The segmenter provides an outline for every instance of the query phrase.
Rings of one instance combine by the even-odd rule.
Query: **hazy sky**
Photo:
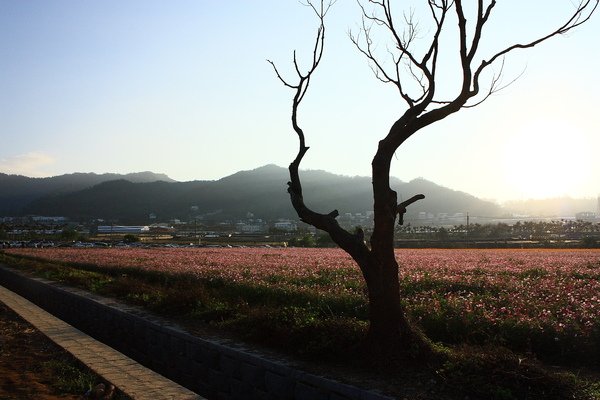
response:
[[[266,60],[273,59],[285,73],[291,72],[291,53],[296,48],[300,60],[308,61],[317,22],[309,10],[293,0],[182,1],[122,0],[85,1],[71,0],[0,0],[0,172],[42,177],[74,172],[132,172],[148,170],[165,173],[176,180],[216,179],[232,173],[270,163],[287,166],[298,148],[289,120],[292,92],[280,84]],[[600,15],[595,15],[590,22],[567,36],[556,38],[531,50],[514,53],[506,59],[506,82],[524,72],[518,81],[477,108],[465,110],[416,134],[398,150],[391,173],[404,181],[419,177],[484,198],[501,200],[564,195],[592,197],[600,193],[600,43]],[[324,61],[302,106],[300,119],[311,147],[302,166],[347,175],[369,175],[371,160],[379,141],[406,108],[392,87],[376,81],[367,63],[348,40],[348,29],[355,30],[361,17],[353,0],[339,0],[329,15]],[[528,40],[557,26],[573,8],[572,0],[501,0],[488,30],[483,36],[488,52],[514,39]],[[451,91],[461,80],[450,68],[440,90]],[[425,16],[419,21],[423,36],[432,31]],[[398,2],[397,9],[419,3],[415,0]]]

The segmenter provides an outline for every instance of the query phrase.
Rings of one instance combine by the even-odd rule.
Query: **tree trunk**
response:
[[[370,324],[367,339],[367,345],[372,357],[379,362],[418,358],[422,360],[430,360],[433,352],[430,342],[418,327],[411,323],[401,302],[401,297],[398,273],[399,269],[395,257],[381,262],[372,256],[369,267],[360,269],[369,272],[364,275],[368,291],[369,311]]]
[[[368,339],[371,344],[383,354],[399,355],[414,350],[425,350],[429,347],[425,338],[417,329],[410,324],[401,303],[399,280],[399,269],[394,250],[394,231],[398,206],[397,199],[397,193],[391,189],[389,184],[390,166],[393,150],[398,146],[391,146],[389,140],[395,136],[391,134],[381,142],[372,163],[373,192],[374,196],[374,230],[371,239],[371,250],[368,265],[361,266],[368,290],[369,298],[370,326]],[[401,123],[397,123],[392,128],[392,132],[398,129]],[[404,130],[399,136],[410,137]]]
[[[391,345],[396,346],[402,346],[403,339],[407,336],[409,327],[404,316],[404,311],[401,306],[398,277],[398,266],[395,260],[388,260],[385,264],[381,262],[369,267],[370,273],[366,276],[366,281],[369,297],[369,310],[370,318],[369,341],[373,343],[385,343],[386,348]]]

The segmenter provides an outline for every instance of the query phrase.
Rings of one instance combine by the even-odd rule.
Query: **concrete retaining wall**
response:
[[[28,299],[68,323],[146,366],[197,393],[210,399],[229,400],[239,399],[332,400],[392,400],[376,392],[366,390],[300,371],[293,364],[269,358],[256,352],[224,341],[204,339],[192,335],[162,319],[136,308],[80,290],[66,287],[43,279],[25,277],[14,270],[0,264],[0,284]]]

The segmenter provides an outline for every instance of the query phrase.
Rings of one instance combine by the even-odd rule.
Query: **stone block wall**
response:
[[[228,342],[194,336],[165,320],[133,307],[77,289],[67,287],[43,279],[27,277],[8,267],[0,265],[0,284],[24,297],[82,331],[114,348],[129,357],[195,392],[212,400],[393,400],[379,393],[345,384],[319,376],[301,371],[292,364],[283,360],[277,360]]]

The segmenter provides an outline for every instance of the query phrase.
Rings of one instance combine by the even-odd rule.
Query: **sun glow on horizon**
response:
[[[534,199],[549,198],[567,195],[578,196],[582,187],[591,179],[592,166],[590,146],[584,133],[575,125],[569,124],[559,119],[549,118],[545,120],[537,120],[525,125],[507,138],[504,159],[504,177],[507,183],[523,198]]]

